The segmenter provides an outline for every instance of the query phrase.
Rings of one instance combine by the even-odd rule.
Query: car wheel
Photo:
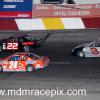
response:
[[[86,56],[85,55],[83,51],[78,51],[78,56],[82,58]]]
[[[24,51],[29,52],[30,48],[29,46],[24,46]]]
[[[27,72],[31,72],[35,69],[33,65],[28,65],[26,69]]]
[[[0,68],[0,72],[3,72],[3,69],[1,65]]]

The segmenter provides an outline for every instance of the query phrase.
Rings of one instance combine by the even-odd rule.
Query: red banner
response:
[[[35,18],[44,17],[84,17],[82,18],[87,17],[100,17],[100,4],[73,4],[67,5],[69,4],[65,5],[57,5],[59,4],[50,5],[46,4],[48,5],[43,4],[45,5],[41,4],[37,4],[35,5],[34,6],[33,11],[33,15]]]

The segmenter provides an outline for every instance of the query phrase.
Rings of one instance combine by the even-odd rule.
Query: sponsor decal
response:
[[[0,18],[32,18],[32,0],[0,0]]]
[[[22,42],[22,45],[34,45],[34,42]]]
[[[4,43],[3,44],[3,50],[18,50],[18,43],[6,43],[8,44]]]
[[[98,49],[96,48],[90,48],[90,49],[92,53],[93,54],[98,55],[99,53]]]
[[[27,59],[26,64],[34,64],[38,61],[34,60],[28,60]]]
[[[9,64],[9,62],[5,60],[1,60],[0,62],[1,66],[3,64]]]
[[[50,5],[49,4],[45,5],[39,4],[38,4],[34,5],[34,7],[33,11],[34,11],[33,15],[35,18],[38,17],[84,17],[82,18],[87,17],[85,18],[90,17],[99,17],[100,15],[100,4],[70,4],[72,5],[68,4],[62,4],[64,5],[60,4]]]

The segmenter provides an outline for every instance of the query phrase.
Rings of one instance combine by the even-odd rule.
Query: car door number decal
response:
[[[18,50],[18,43],[7,43],[7,50]]]
[[[14,69],[12,68],[17,69],[18,63],[18,61],[10,61],[9,65],[10,63],[9,69]]]
[[[97,48],[90,48],[90,49],[93,55],[94,54],[99,54],[99,52]]]

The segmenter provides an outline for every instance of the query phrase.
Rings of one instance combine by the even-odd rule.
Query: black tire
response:
[[[85,57],[85,53],[82,51],[78,51],[77,54],[78,57],[83,58]]]
[[[0,72],[3,72],[3,68],[4,67],[0,66]]]
[[[28,46],[24,46],[23,48],[25,52],[29,52],[30,51],[30,47]]]
[[[28,65],[26,69],[27,72],[33,72],[33,70],[35,70],[34,66],[32,65]]]

